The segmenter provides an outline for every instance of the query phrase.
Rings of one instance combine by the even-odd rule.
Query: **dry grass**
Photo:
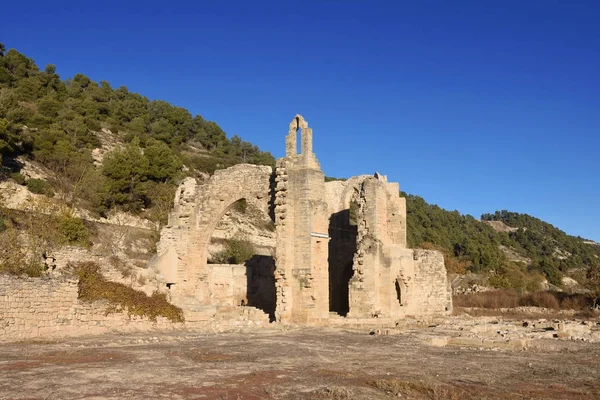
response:
[[[152,321],[156,321],[158,316],[163,316],[173,322],[184,322],[183,312],[180,308],[173,305],[168,302],[165,294],[156,292],[149,296],[144,293],[122,284],[108,281],[103,277],[97,264],[92,262],[82,263],[74,267],[79,280],[79,298],[82,300],[92,302],[106,299],[109,303],[109,312],[119,312],[126,311],[131,315],[142,316],[146,317]]]
[[[457,295],[453,296],[453,304],[457,307],[470,307],[490,309],[526,307],[538,307],[556,310],[574,310],[584,312],[589,311],[592,304],[592,299],[588,296],[581,294],[569,294],[561,292],[551,292],[547,291],[521,294],[511,290],[496,290],[483,292]]]
[[[516,292],[508,290],[498,290],[496,291],[490,291],[475,293],[457,295],[453,296],[453,305],[457,307],[471,307],[491,309],[506,308],[514,308],[519,306],[519,296]]]

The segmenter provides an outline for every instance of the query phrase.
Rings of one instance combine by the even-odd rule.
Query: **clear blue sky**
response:
[[[341,177],[378,171],[401,183],[401,189],[446,208],[479,217],[481,213],[503,209],[532,214],[572,234],[600,240],[600,2],[562,1],[332,1],[124,1],[10,2],[3,4],[0,16],[0,41],[34,58],[40,67],[52,62],[63,79],[81,72],[97,81],[105,79],[115,87],[124,85],[153,99],[164,99],[218,123],[231,137],[234,133],[281,157],[288,123],[297,112],[303,115],[314,129],[314,149],[327,175]]]

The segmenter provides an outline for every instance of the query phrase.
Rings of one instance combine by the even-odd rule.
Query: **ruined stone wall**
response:
[[[222,217],[236,201],[244,199],[255,208],[269,215],[270,197],[271,167],[246,164],[240,164],[223,170],[219,170],[204,183],[200,185],[192,178],[184,179],[177,192],[173,210],[169,216],[169,224],[162,229],[158,250],[158,257],[154,265],[167,282],[171,284],[173,300],[178,304],[193,301],[204,305],[212,304],[209,275],[207,265],[208,247],[212,233]]]
[[[363,178],[352,196],[352,203],[356,205],[357,235],[357,248],[353,266],[354,274],[350,281],[349,292],[350,318],[369,318],[376,316],[399,318],[427,314],[444,314],[451,308],[451,297],[442,254],[434,251],[425,252],[406,248],[406,205],[404,200],[398,196],[398,184],[388,182],[384,176],[375,173],[375,177]]]
[[[223,305],[238,306],[247,304],[248,300],[247,295],[247,287],[248,283],[247,268],[245,265],[216,264],[209,264],[210,274],[210,289],[213,301],[213,305]]]
[[[269,312],[273,302],[277,320],[284,322],[311,322],[329,318],[330,311],[358,318],[370,318],[374,316],[400,317],[422,313],[447,312],[449,292],[445,288],[447,280],[441,254],[422,255],[407,248],[406,203],[399,195],[399,186],[378,173],[353,177],[344,182],[324,183],[324,176],[312,147],[312,131],[302,116],[296,115],[290,124],[286,142],[286,156],[278,160],[274,177],[270,168],[245,164],[218,171],[202,185],[190,178],[184,181],[177,192],[174,209],[169,218],[169,223],[162,231],[155,265],[171,289],[170,293],[177,305],[231,305],[269,303],[258,307]],[[254,204],[275,219],[275,262],[273,275],[257,273],[262,270],[238,266],[208,266],[207,261],[209,241],[219,221],[240,198]],[[301,149],[297,148],[299,134]]]
[[[263,311],[250,307],[223,307],[213,306],[195,311],[185,312],[186,321],[182,323],[173,323],[165,318],[159,316],[155,322],[143,317],[129,316],[125,313],[106,314],[106,302],[89,303],[78,301],[78,279],[63,277],[47,278],[31,278],[0,275],[0,342],[30,339],[53,339],[69,336],[94,335],[109,332],[120,332],[193,329],[215,331],[233,329],[245,326],[259,326],[268,324],[269,318]]]
[[[154,323],[145,318],[134,317],[130,318],[125,314],[118,313],[106,315],[104,305],[100,303],[93,304],[78,302],[78,280],[73,278],[29,278],[0,275],[0,341],[8,341],[35,338],[53,338],[71,335],[98,334],[110,331],[122,331],[163,329],[174,328],[183,324],[174,324],[162,317]]]
[[[416,308],[413,315],[438,314],[451,313],[452,309],[452,292],[450,284],[444,264],[443,255],[437,251],[416,249],[414,252],[415,268],[414,283],[412,287],[412,296],[415,300]]]

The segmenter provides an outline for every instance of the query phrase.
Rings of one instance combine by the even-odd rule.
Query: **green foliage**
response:
[[[561,279],[564,272],[574,269],[588,269],[596,266],[600,267],[600,247],[587,244],[579,237],[571,236],[550,224],[529,215],[497,210],[494,214],[482,214],[482,221],[501,221],[507,225],[518,229],[508,233],[505,242],[522,255],[532,259],[532,268],[544,274],[550,283],[559,286],[563,285]]]
[[[516,263],[507,263],[492,274],[489,279],[489,283],[493,287],[501,289],[515,289],[524,292],[533,292],[539,290],[543,277],[541,274],[528,271],[527,267]]]
[[[247,199],[240,199],[233,204],[233,208],[238,212],[244,214],[247,212],[248,204],[246,200]]]
[[[57,217],[57,229],[63,240],[65,242],[69,244],[82,246],[85,247],[90,245],[90,233],[88,229],[85,225],[82,219],[74,217],[68,213],[64,213]]]
[[[54,192],[50,184],[44,180],[40,179],[33,178],[26,181],[26,185],[29,191],[35,194],[39,194],[44,195],[48,197],[54,197]]]
[[[553,226],[529,215],[502,211],[482,215],[482,221],[501,221],[517,230],[509,232],[500,232],[468,215],[462,215],[456,211],[447,211],[437,206],[428,204],[419,196],[401,194],[406,197],[407,205],[408,245],[412,247],[436,248],[444,253],[446,260],[455,266],[468,266],[468,270],[475,272],[493,271],[490,281],[493,286],[500,288],[513,288],[521,290],[532,290],[538,287],[542,275],[552,284],[561,286],[563,273],[575,268],[587,269],[600,265],[600,247],[586,244],[581,238],[570,236]],[[528,266],[517,265],[508,261],[501,249],[501,245],[513,249],[520,255],[533,260]],[[458,268],[453,272],[461,272]]]
[[[325,176],[325,182],[338,181],[347,181],[347,179],[345,178],[339,178],[327,176]]]
[[[105,300],[109,302],[109,307],[108,312],[120,312],[127,311],[129,315],[141,316],[146,317],[152,321],[156,321],[158,316],[163,316],[173,322],[184,322],[183,310],[167,302],[166,294],[155,292],[149,297],[145,293],[119,283],[109,281],[101,274],[99,266],[92,262],[78,264],[75,268],[75,271],[79,279],[79,299],[90,302]]]
[[[407,223],[408,243],[409,247],[420,247],[424,243],[431,243],[444,249],[459,261],[467,261],[471,264],[470,270],[474,272],[496,269],[506,263],[506,258],[499,247],[502,243],[502,237],[488,225],[479,222],[469,215],[462,215],[457,211],[449,212],[435,205],[429,205],[420,197],[402,193],[407,202]]]
[[[15,182],[16,183],[20,185],[26,185],[27,181],[25,177],[25,176],[20,173],[11,173],[10,176],[10,178],[14,180]]]
[[[221,251],[213,255],[209,263],[214,264],[243,264],[256,254],[255,248],[251,242],[243,239],[232,238],[226,241],[225,248]]]
[[[154,141],[144,149],[144,154],[148,162],[147,178],[150,180],[162,182],[166,182],[173,179],[181,169],[182,165],[181,159],[175,155],[168,145],[163,142],[158,141]]]
[[[56,74],[56,67],[50,63],[41,71],[33,60],[13,49],[6,51],[1,47],[0,55],[0,159],[21,154],[39,162],[56,174],[56,182],[63,191],[74,187],[78,191],[69,195],[100,214],[105,214],[112,206],[134,211],[147,210],[150,217],[162,218],[163,213],[152,209],[156,206],[151,190],[159,183],[175,187],[176,180],[181,177],[184,160],[192,175],[196,170],[212,173],[217,169],[244,162],[274,166],[275,161],[272,155],[235,136],[230,140],[218,125],[197,115],[193,116],[185,109],[160,100],[152,101],[136,93],[131,93],[124,85],[114,90],[106,80],[96,83],[82,73],[64,81]],[[94,166],[90,150],[100,146],[98,132],[106,127],[132,145],[124,150],[116,150],[107,159],[109,165],[104,167],[101,174],[90,180]],[[119,162],[123,162],[123,171],[119,171]]]

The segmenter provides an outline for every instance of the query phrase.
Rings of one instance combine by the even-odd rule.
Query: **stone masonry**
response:
[[[452,308],[451,292],[441,252],[408,249],[406,237],[406,201],[399,196],[399,184],[387,182],[387,177],[379,174],[353,177],[345,181],[325,182],[318,160],[312,149],[312,130],[302,116],[296,115],[290,124],[286,140],[286,156],[278,160],[274,173],[270,167],[242,164],[217,172],[202,186],[190,177],[184,180],[178,189],[168,225],[162,230],[155,266],[170,290],[175,303],[185,308],[220,305],[246,305],[254,297],[260,298],[260,292],[274,293],[274,315],[278,321],[297,323],[325,323],[328,319],[343,316],[354,319],[393,318],[450,313]],[[243,199],[271,216],[276,228],[276,240],[274,276],[253,270],[253,265],[240,266],[212,265],[207,263],[208,243],[217,223],[236,201]]]
[[[161,330],[177,330],[189,328],[210,331],[229,330],[268,324],[268,319],[265,314],[251,307],[208,307],[202,312],[185,311],[185,323],[174,323],[163,317],[159,317],[154,322],[144,317],[130,316],[125,313],[107,313],[107,303],[102,301],[93,303],[83,302],[78,299],[78,278],[62,276],[35,278],[0,275],[0,342],[41,338],[62,338],[66,336],[94,335],[110,332],[131,332]]]

